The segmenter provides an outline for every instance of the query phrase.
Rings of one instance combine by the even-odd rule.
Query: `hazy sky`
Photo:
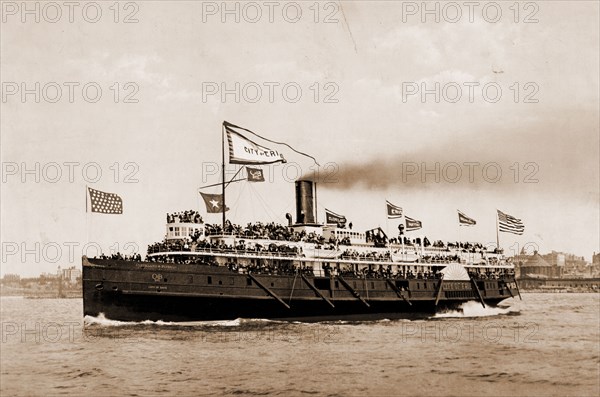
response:
[[[57,266],[79,265],[84,243],[131,252],[127,243],[135,243],[144,255],[148,243],[163,239],[166,213],[190,208],[206,212],[196,188],[220,181],[213,169],[221,162],[221,123],[226,120],[316,156],[327,179],[318,185],[319,219],[324,219],[324,207],[345,215],[360,230],[380,226],[394,234],[399,221],[385,221],[385,199],[404,208],[406,215],[423,221],[422,234],[432,239],[496,242],[495,209],[499,209],[524,220],[525,235],[500,234],[500,244],[510,252],[523,246],[570,252],[590,258],[599,249],[599,5],[595,1],[501,2],[481,2],[470,11],[461,1],[456,9],[438,3],[439,22],[435,21],[436,2],[427,3],[434,14],[422,14],[422,2],[369,1],[325,2],[226,3],[231,13],[224,12],[222,2],[151,1],[123,2],[116,9],[112,1],[59,9],[39,5],[39,22],[21,9],[21,2],[2,2],[1,48],[2,262],[0,272],[30,275],[55,271]],[[286,166],[264,167],[270,182],[261,184],[237,183],[228,190],[229,215],[237,224],[256,220],[285,222],[285,212],[294,213],[293,179],[310,171],[311,161],[280,147],[290,162]],[[85,214],[85,185],[123,197],[124,215]],[[457,208],[478,221],[477,227],[458,229]],[[220,222],[220,214],[204,216],[207,222]]]

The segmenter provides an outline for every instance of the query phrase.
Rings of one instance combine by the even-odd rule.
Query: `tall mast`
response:
[[[225,211],[226,207],[225,200],[225,128],[223,123],[222,128],[222,200],[222,222],[223,234],[225,231],[226,215]]]
[[[498,251],[500,249],[499,244],[499,224],[498,215],[498,211],[497,209],[496,218],[496,231],[497,243],[497,247]]]
[[[317,203],[318,205],[317,198],[317,182],[314,182],[314,209],[315,219],[315,223],[318,223],[318,210]]]

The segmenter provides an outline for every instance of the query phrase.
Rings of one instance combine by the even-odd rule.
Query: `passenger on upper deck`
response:
[[[137,261],[141,261],[141,254],[137,253],[130,255],[123,255],[119,252],[115,253],[117,254],[107,255],[106,255],[102,253],[98,258],[94,255],[94,259],[108,259],[116,260]]]
[[[266,224],[261,222],[253,223],[248,223],[245,227],[226,221],[224,233],[230,235],[234,235],[251,239],[266,239],[282,241],[293,241],[291,242],[303,241],[318,244],[324,244],[326,239],[312,232],[307,234],[305,231],[295,232],[292,228],[271,222]],[[207,235],[219,235],[223,234],[223,229],[220,225],[206,224]]]
[[[187,211],[178,212],[171,214],[167,213],[167,223],[203,223],[203,220],[201,216],[197,211],[191,210]]]
[[[211,236],[226,234],[249,239],[267,239],[276,241],[303,242],[316,244],[316,248],[339,249],[341,245],[351,246],[351,242],[349,236],[341,239],[331,236],[328,246],[324,237],[313,232],[308,233],[303,230],[299,232],[295,231],[290,227],[275,223],[249,223],[245,226],[234,224],[227,220],[224,228],[218,224],[205,224],[206,235]],[[427,237],[423,237],[423,246],[428,247],[435,247],[437,252],[444,251],[448,253],[444,255],[440,254],[433,255],[429,254],[421,256],[416,248],[421,244],[421,238],[410,239],[405,236],[400,236],[405,246],[414,247],[415,255],[420,256],[418,262],[429,262],[460,261],[459,253],[480,253],[484,261],[489,264],[495,264],[496,260],[486,255],[492,252],[496,254],[502,253],[502,250],[495,249],[487,249],[479,243],[459,242],[449,242],[445,245],[440,239],[432,244]],[[148,253],[167,251],[189,250],[196,246],[204,246],[204,242],[199,241],[202,234],[201,230],[195,230],[189,235],[193,247],[185,247],[185,243],[173,239],[169,242],[156,243],[148,247]],[[195,211],[191,210],[167,215],[167,221],[172,222],[189,222],[202,223],[202,217]],[[375,247],[387,247],[387,237],[380,228],[370,230],[365,233],[367,243],[373,243]],[[389,252],[385,253],[372,252],[360,254],[346,250],[341,256],[348,257],[356,257],[367,260],[389,260]],[[394,238],[388,241],[392,244],[397,244],[400,239]]]

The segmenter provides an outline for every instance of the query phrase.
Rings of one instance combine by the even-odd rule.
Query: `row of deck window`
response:
[[[199,227],[175,226],[170,226],[169,229],[170,234],[169,232],[170,237],[187,237],[191,234],[197,231],[202,234],[203,230],[203,229]]]

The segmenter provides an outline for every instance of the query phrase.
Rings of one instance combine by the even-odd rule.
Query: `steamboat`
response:
[[[236,225],[225,219],[225,184],[223,179],[223,223],[219,225],[205,224],[200,215],[192,211],[167,216],[166,233],[164,241],[149,246],[145,261],[138,255],[127,258],[117,256],[94,258],[82,257],[84,315],[97,316],[103,314],[110,319],[126,321],[160,320],[167,321],[199,321],[244,318],[289,319],[305,321],[339,319],[367,319],[427,316],[435,312],[458,308],[467,301],[477,300],[483,307],[496,305],[505,299],[520,296],[513,265],[498,247],[488,248],[479,244],[430,242],[426,238],[408,239],[400,230],[398,238],[389,239],[381,227],[365,231],[352,230],[351,225],[320,223],[316,221],[316,183],[309,180],[295,181],[295,219],[286,213],[287,225],[260,222],[243,226]]]

